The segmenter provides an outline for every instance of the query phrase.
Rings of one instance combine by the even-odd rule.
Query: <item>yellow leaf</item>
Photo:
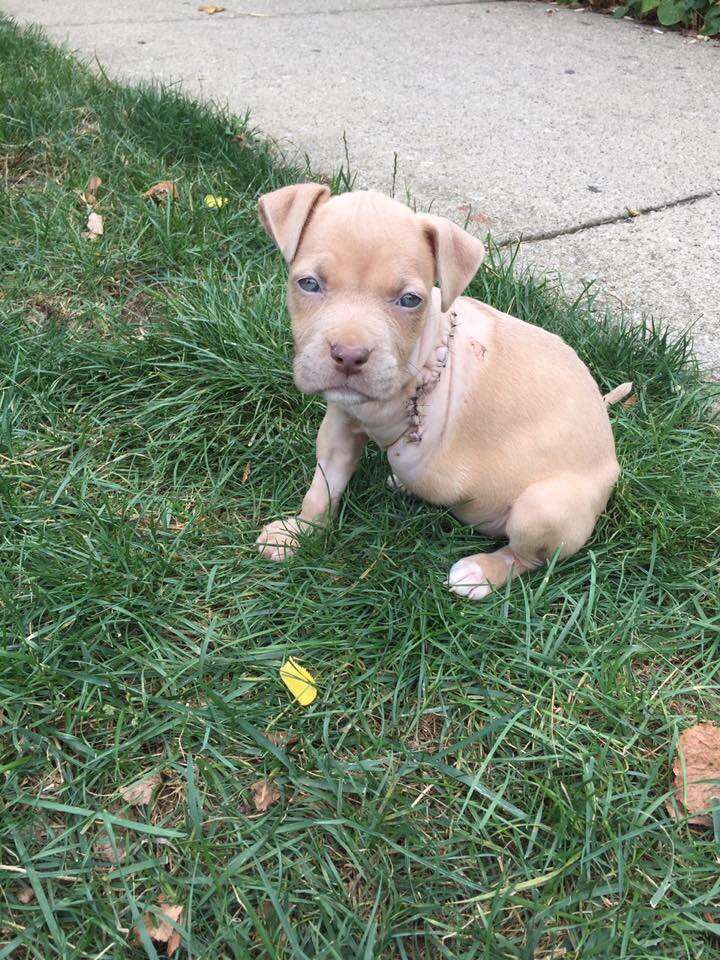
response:
[[[280,667],[280,678],[301,706],[309,706],[315,699],[317,695],[317,689],[316,682],[312,675],[292,658],[289,658],[287,662]]]
[[[208,5],[202,5],[197,9],[201,12],[211,15],[222,12],[226,9],[222,6]]]
[[[209,208],[220,208],[224,206],[228,202],[228,198],[220,196],[206,195],[204,198],[205,205]]]

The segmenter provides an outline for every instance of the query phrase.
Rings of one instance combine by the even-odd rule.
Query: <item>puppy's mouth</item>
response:
[[[347,405],[355,405],[369,401],[373,398],[367,394],[350,386],[340,386],[322,390],[323,395],[326,401],[330,402],[343,403]]]
[[[363,365],[362,369],[348,374],[337,369],[337,365],[330,361],[329,351],[325,356],[324,342],[319,345],[312,343],[296,352],[293,363],[294,381],[299,390],[306,394],[320,394],[327,401],[351,406],[389,398],[397,389],[398,363],[388,351],[377,351],[369,363]]]

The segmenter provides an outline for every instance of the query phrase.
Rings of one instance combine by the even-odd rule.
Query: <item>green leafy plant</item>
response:
[[[653,17],[664,26],[696,27],[702,35],[712,36],[720,33],[720,3],[716,0],[627,0],[621,5],[616,7],[613,13],[613,17],[620,18],[628,15],[640,18]]]
[[[608,11],[612,8],[612,15],[617,19],[629,16],[644,20],[656,21],[665,26],[677,26],[697,29],[702,36],[715,36],[720,34],[720,0],[627,0],[619,5],[615,5],[612,0],[558,0],[562,4],[575,7],[582,3],[598,10]]]

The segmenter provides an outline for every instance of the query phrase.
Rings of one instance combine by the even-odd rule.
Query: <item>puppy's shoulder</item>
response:
[[[483,322],[488,330],[488,338],[492,337],[494,345],[503,352],[507,352],[517,357],[527,353],[534,360],[538,360],[538,353],[545,356],[554,355],[558,358],[563,357],[571,363],[579,361],[576,353],[560,336],[541,327],[501,311],[486,303],[470,297],[461,297],[458,302],[465,301],[463,313],[469,318],[474,317],[476,322]]]

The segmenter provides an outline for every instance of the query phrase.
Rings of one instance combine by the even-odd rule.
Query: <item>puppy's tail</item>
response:
[[[624,400],[632,391],[633,387],[633,382],[626,382],[614,388],[602,397],[607,407]]]

